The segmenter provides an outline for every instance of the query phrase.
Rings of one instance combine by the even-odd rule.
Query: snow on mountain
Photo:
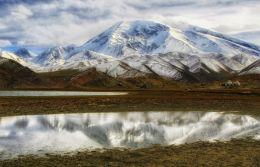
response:
[[[0,57],[2,57],[8,59],[13,60],[20,64],[24,66],[27,66],[28,68],[29,64],[21,58],[15,54],[11,53],[12,52],[1,51],[0,53]]]
[[[20,48],[13,53],[23,59],[32,59],[34,54],[29,51],[25,48]]]
[[[102,54],[87,50],[83,51],[77,52],[76,53],[70,56],[67,60],[69,62],[82,62],[86,61],[91,64],[88,65],[91,65],[99,63],[105,63],[114,59],[113,57],[106,55]]]
[[[71,54],[67,53],[65,57],[60,57],[56,59],[55,60],[55,61],[48,62],[53,64],[50,64],[46,67],[42,66],[40,71],[54,71],[68,69],[77,69],[82,71],[88,68],[94,67],[99,64],[105,64],[109,62],[115,61],[115,59],[113,57],[101,54],[86,50],[87,51],[80,51],[73,50],[73,54],[71,51]]]
[[[198,56],[185,54],[175,53],[168,53],[158,56],[129,56],[125,58],[112,61],[94,66],[97,70],[105,73],[113,77],[119,77],[124,78],[142,76],[149,74],[159,76],[176,80],[181,80],[196,81],[201,80],[200,75],[204,75],[206,78],[211,75],[219,73],[219,72],[228,74],[232,70],[218,61],[212,58],[204,57],[206,58],[199,58]],[[189,57],[190,59],[184,60],[185,57]]]
[[[260,58],[259,60],[251,64],[242,70],[240,71],[240,75],[247,74],[260,74]]]
[[[29,68],[35,72],[41,72],[45,70],[46,69],[42,67],[38,64],[36,64],[32,62],[33,58],[34,57],[31,57],[25,58],[20,55],[17,55],[13,53],[5,51],[0,51],[0,57],[7,59],[12,60],[16,62],[21,65]]]
[[[254,45],[214,32],[197,27],[184,25],[172,27],[157,22],[149,21],[137,20],[139,21],[121,22],[113,26],[104,32],[90,40],[82,46],[82,48],[109,55],[116,57],[122,57],[139,54],[140,55],[155,55],[160,53],[177,52],[192,54],[198,54],[213,53],[224,54],[227,56],[233,56],[237,54],[248,54],[256,56],[260,56],[260,48]]]
[[[234,44],[242,46],[245,47],[250,48],[254,51],[251,54],[259,55],[260,47],[260,46],[252,43],[246,42],[237,38],[232,37],[221,33],[216,32],[203,28],[196,26],[191,25],[184,23],[179,22],[170,26],[179,29],[183,29],[181,30],[186,31],[190,32],[190,31],[208,35],[224,40],[229,41],[227,42],[236,43]]]
[[[75,48],[75,46],[71,46],[65,47],[58,46],[58,47],[51,48],[42,53],[38,56],[34,58],[33,62],[37,64],[39,64],[43,66],[50,66],[61,65],[65,63],[65,59],[69,56],[69,53],[73,51]]]
[[[149,74],[157,75],[163,77],[178,80],[187,80],[198,81],[210,79],[225,77],[239,72],[259,60],[260,54],[260,48],[256,45],[244,42],[228,36],[198,27],[182,24],[178,24],[171,26],[165,25],[157,22],[138,20],[139,21],[121,22],[116,24],[99,35],[93,38],[81,46],[77,47],[72,45],[65,47],[59,46],[47,50],[32,60],[31,67],[36,71],[55,71],[65,69],[74,69],[85,70],[90,68],[94,68],[111,76],[124,78],[142,76]]]
[[[243,32],[231,35],[234,36],[236,38],[241,39],[248,42],[252,42],[258,45],[259,47],[260,45],[260,31],[251,31],[247,32]]]

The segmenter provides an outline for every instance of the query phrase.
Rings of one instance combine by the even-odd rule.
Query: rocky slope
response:
[[[12,60],[4,58],[0,58],[0,88],[20,88],[18,87],[28,88],[36,85],[40,85],[44,83],[43,82],[38,75],[28,68]]]

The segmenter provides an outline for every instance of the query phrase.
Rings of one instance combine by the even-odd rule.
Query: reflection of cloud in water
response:
[[[162,144],[164,145],[189,143],[199,141],[210,141],[219,140],[224,141],[232,138],[253,137],[259,140],[260,128],[260,124],[259,119],[250,116],[246,116],[231,114],[227,114],[216,112],[209,112],[205,113],[201,112],[133,112],[129,113],[98,113],[78,114],[58,115],[36,116],[6,117],[0,119],[0,152],[15,154],[39,153],[39,149],[43,152],[70,151],[81,149],[110,148],[113,147],[127,147],[132,148],[145,147],[154,144]]]

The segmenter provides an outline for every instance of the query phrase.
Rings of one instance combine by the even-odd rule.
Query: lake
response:
[[[52,153],[71,152],[81,150],[91,150],[101,148],[116,148],[120,147],[127,148],[135,148],[148,147],[155,144],[166,145],[176,145],[201,141],[207,141],[211,142],[218,141],[227,141],[233,138],[245,138],[249,137],[260,140],[260,118],[247,115],[238,115],[229,113],[219,112],[168,112],[152,111],[150,112],[135,112],[113,113],[114,112],[100,113],[70,114],[24,116],[4,117],[0,118],[0,154],[2,158],[8,158],[19,155],[36,154]]]
[[[49,97],[54,96],[52,97],[59,96],[111,96],[126,95],[129,93],[125,92],[103,92],[85,91],[0,91],[0,97],[11,97],[9,96],[16,97],[26,96],[31,97]]]

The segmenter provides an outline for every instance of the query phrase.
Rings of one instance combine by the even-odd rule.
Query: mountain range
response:
[[[37,73],[42,73],[66,70],[77,70],[83,73],[87,71],[92,70],[112,78],[121,78],[125,79],[151,76],[178,81],[193,82],[207,82],[217,80],[224,80],[236,75],[251,74],[260,74],[260,47],[256,45],[239,40],[217,32],[185,24],[177,24],[170,26],[158,22],[142,20],[136,20],[138,21],[119,22],[102,33],[89,40],[81,46],[70,45],[68,46],[59,46],[51,48],[36,56],[24,48],[22,48],[13,53],[2,51],[0,56],[4,58],[13,60],[21,65],[29,68]]]

